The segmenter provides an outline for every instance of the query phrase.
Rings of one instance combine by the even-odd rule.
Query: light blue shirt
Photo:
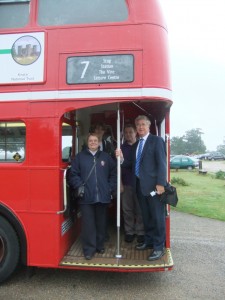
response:
[[[143,151],[145,143],[149,135],[149,133],[143,137],[140,138],[139,137],[139,141],[141,138],[143,139],[142,151]],[[138,146],[136,150],[136,158],[137,156],[137,155],[140,143],[138,143]]]

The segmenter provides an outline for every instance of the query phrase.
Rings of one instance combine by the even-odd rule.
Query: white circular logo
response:
[[[14,42],[14,43],[11,50],[12,57],[16,63],[20,64],[21,65],[29,65],[37,61],[40,56],[41,52],[41,45],[39,41],[35,38],[32,36],[22,36]]]

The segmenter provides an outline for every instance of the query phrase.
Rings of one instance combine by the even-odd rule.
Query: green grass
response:
[[[180,170],[176,172],[175,170],[171,170],[170,176],[172,183],[174,177],[175,181],[173,184],[177,189],[179,201],[177,206],[175,210],[192,214],[199,216],[204,217],[225,221],[225,179],[216,179],[215,175],[211,174],[203,175],[198,173],[197,169],[194,171]],[[188,185],[178,184],[183,181]]]

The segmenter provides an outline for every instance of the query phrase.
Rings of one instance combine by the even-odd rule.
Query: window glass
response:
[[[190,160],[187,158],[182,158],[183,163],[184,162],[188,162]]]
[[[172,161],[175,163],[179,163],[180,162],[180,158],[174,158]]]
[[[20,162],[24,161],[25,157],[25,152],[26,132],[26,128],[24,123],[20,122],[0,122],[0,162]]]
[[[72,24],[86,24],[108,22],[118,22],[125,21],[128,16],[128,12],[125,0],[60,0],[57,1],[53,0],[39,0],[38,13],[38,24],[45,26],[61,25]]]
[[[21,1],[0,0],[0,28],[16,28],[23,27],[28,24],[29,18],[29,7],[30,1],[26,1],[20,0]]]
[[[64,162],[68,162],[70,160],[72,147],[73,135],[73,133],[72,126],[66,123],[63,123],[62,126],[62,159]]]

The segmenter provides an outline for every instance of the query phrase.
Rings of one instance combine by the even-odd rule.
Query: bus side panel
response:
[[[92,36],[97,36],[94,46],[92,54],[98,55],[105,51],[109,52],[110,51],[118,53],[133,53],[135,56],[135,66],[134,81],[131,83],[106,83],[101,87],[112,87],[117,88],[126,86],[129,87],[137,87],[142,85],[144,87],[154,87],[171,89],[170,73],[168,51],[167,53],[168,43],[167,31],[162,27],[152,24],[135,25],[129,30],[129,26],[124,27],[116,26],[111,28],[103,27],[102,30],[101,35],[97,34],[98,30],[97,28],[90,28],[86,33],[84,28],[84,33],[81,38]],[[60,82],[60,88],[77,89],[81,86],[79,85],[66,85],[65,79],[66,65],[66,57],[77,55],[88,55],[87,49],[88,45],[86,41],[76,46],[76,54],[72,52],[75,46],[76,40],[80,40],[80,32],[75,29],[70,31],[74,37],[74,39],[68,38],[66,40],[66,32],[62,31],[60,33],[60,42],[62,43],[60,47],[60,53],[65,53],[69,52],[69,54],[61,55],[61,61],[60,65],[61,71],[59,72]],[[86,84],[85,88],[99,88],[100,84]],[[118,45],[115,50],[115,40],[118,42],[120,51],[118,51]],[[143,67],[143,83],[142,81],[141,72],[140,67]],[[142,63],[142,51],[139,49],[144,49]],[[107,49],[103,46],[107,44]],[[135,29],[136,34],[133,33]]]
[[[170,72],[167,41],[168,39],[166,30],[162,27],[149,25],[143,25],[144,28],[143,33],[143,50],[144,48],[143,55],[143,87],[157,87],[171,89]]]
[[[6,165],[1,164],[0,173],[0,181],[2,187],[0,193],[0,201],[4,204],[9,207],[13,207],[13,210],[21,210],[25,211],[29,209],[29,200],[28,202],[29,196],[28,194],[29,190],[29,174],[28,170],[20,168],[20,165],[15,166],[15,163],[9,164],[4,164]]]
[[[42,211],[46,212],[53,211],[57,212],[60,208],[59,199],[61,198],[59,194],[59,181],[58,170],[49,170],[41,167],[37,169],[30,169],[30,207],[31,211]]]
[[[62,215],[60,216],[55,213],[18,213],[19,217],[23,225],[26,229],[27,241],[27,265],[30,266],[51,267],[58,268],[60,262],[63,257],[68,251],[75,239],[78,235],[80,229],[79,222],[73,223],[69,217],[66,218]]]
[[[31,103],[30,108],[32,119],[29,120],[29,148],[30,190],[30,213],[32,216],[27,215],[27,220],[29,243],[29,255],[28,265],[49,266],[57,267],[60,261],[70,247],[75,238],[75,232],[72,220],[68,215],[60,214],[56,213],[64,209],[63,202],[63,172],[61,163],[60,132],[60,123],[55,111],[57,104],[49,102],[45,103]],[[32,227],[28,226],[32,221]],[[41,119],[37,116],[41,114]]]
[[[59,35],[58,40],[60,53],[72,53],[85,52],[90,53],[90,40],[93,40],[93,35],[95,38],[95,42],[91,44],[91,52],[92,54],[99,51],[103,52],[104,51],[109,52],[110,50],[118,52],[119,50],[124,51],[131,49],[136,49],[140,50],[140,48],[142,41],[142,37],[140,34],[140,25],[131,25],[123,26],[117,25],[115,26],[101,26],[101,30],[99,30],[99,27],[77,28],[73,28],[69,31],[62,29],[59,31]]]
[[[58,166],[58,157],[59,153],[58,144],[58,138],[57,138],[59,130],[54,118],[49,117],[45,116],[40,118],[35,118],[30,121],[30,134],[33,136],[29,140],[30,161],[29,162],[30,167],[35,166]],[[42,109],[44,110],[45,108],[43,105]]]
[[[58,256],[59,238],[58,240],[59,225],[58,216],[54,213],[46,213],[28,212],[30,213],[20,214],[19,215],[22,221],[27,232],[27,242],[28,247],[27,252],[27,264],[30,266],[50,266],[54,267],[58,265],[59,260]]]
[[[9,104],[0,101],[0,115],[1,121],[6,120],[10,118],[10,120],[18,120],[18,118],[25,117],[28,115],[28,104],[25,102],[12,102]],[[8,91],[11,92],[11,89]],[[4,99],[7,100],[11,100],[9,99]],[[7,98],[6,95],[5,98]],[[1,89],[3,88],[2,86]]]

